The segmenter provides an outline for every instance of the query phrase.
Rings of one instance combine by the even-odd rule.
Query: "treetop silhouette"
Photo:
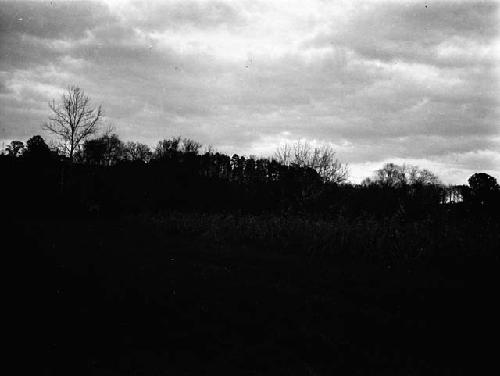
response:
[[[73,162],[75,152],[85,140],[96,133],[103,114],[102,106],[92,107],[90,97],[86,96],[83,90],[76,86],[70,86],[65,94],[62,95],[60,102],[53,100],[49,103],[49,107],[52,113],[49,117],[49,120],[43,125],[43,129],[48,131],[59,137],[62,141],[62,147],[68,156],[70,161]]]

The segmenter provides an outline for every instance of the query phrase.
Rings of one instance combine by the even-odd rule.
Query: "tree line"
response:
[[[21,141],[13,141],[2,150],[0,165],[11,181],[24,182],[10,187],[15,187],[9,194],[25,201],[36,186],[41,192],[46,202],[72,206],[77,213],[113,213],[148,210],[180,209],[191,210],[270,212],[291,212],[328,215],[392,215],[396,213],[407,215],[423,215],[441,209],[443,205],[458,203],[484,211],[491,211],[498,206],[499,188],[495,178],[485,173],[477,173],[470,177],[468,186],[444,186],[436,175],[430,171],[416,166],[387,163],[359,185],[348,184],[349,167],[338,160],[332,146],[315,146],[303,141],[279,146],[272,158],[245,157],[235,154],[231,156],[217,152],[210,148],[203,151],[200,142],[187,138],[176,137],[159,141],[154,149],[139,142],[123,142],[111,127],[99,134],[103,113],[102,107],[93,107],[90,100],[80,88],[70,86],[59,102],[50,102],[51,117],[42,127],[59,138],[60,143],[50,148],[40,135],[32,136],[25,144]]]

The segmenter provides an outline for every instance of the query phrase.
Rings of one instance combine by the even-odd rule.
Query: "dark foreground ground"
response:
[[[274,247],[216,243],[199,234],[186,234],[160,229],[143,220],[123,220],[19,220],[6,227],[9,239],[7,251],[15,255],[11,285],[15,293],[17,322],[21,322],[17,330],[26,362],[38,369],[37,375],[288,375],[448,375],[473,374],[496,364],[499,318],[496,263],[469,263],[449,268],[422,263],[393,265],[382,262],[371,263],[345,257],[327,260],[310,252],[292,252]]]

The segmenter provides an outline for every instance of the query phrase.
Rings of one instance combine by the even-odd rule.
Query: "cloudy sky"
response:
[[[158,140],[178,135],[193,138],[226,153],[270,155],[281,143],[304,139],[314,144],[330,143],[336,148],[339,157],[351,166],[351,180],[357,182],[387,161],[412,163],[433,170],[447,183],[464,183],[473,172],[485,171],[500,179],[500,79],[499,1],[320,1],[293,0],[281,1],[123,1],[67,2],[55,1],[0,1],[0,141],[25,140],[36,133],[48,138],[40,127],[49,114],[47,100],[59,97],[69,84],[82,87],[95,104],[103,104],[107,122],[113,124],[121,138],[154,145]]]

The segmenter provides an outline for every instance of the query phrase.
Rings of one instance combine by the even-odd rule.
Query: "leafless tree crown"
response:
[[[382,168],[375,171],[374,177],[365,179],[362,183],[363,185],[378,184],[397,187],[397,186],[410,185],[440,185],[442,184],[439,178],[429,170],[425,169],[421,169],[417,166],[407,164],[403,164],[402,166],[392,163],[386,163]]]
[[[274,157],[278,162],[284,165],[297,165],[303,167],[309,167],[314,169],[324,181],[338,184],[346,182],[348,178],[349,172],[348,166],[342,163],[336,158],[336,154],[332,146],[328,145],[324,145],[319,147],[312,147],[308,142],[298,141],[294,144],[285,144],[279,147],[276,151]]]
[[[56,135],[62,139],[62,144],[71,161],[73,161],[74,153],[85,140],[90,136],[96,133],[100,121],[103,115],[102,106],[92,107],[89,97],[85,95],[84,91],[78,87],[74,86],[70,86],[67,91],[62,97],[60,103],[56,103],[54,99],[48,104],[51,111],[48,122],[43,125],[44,129]]]

